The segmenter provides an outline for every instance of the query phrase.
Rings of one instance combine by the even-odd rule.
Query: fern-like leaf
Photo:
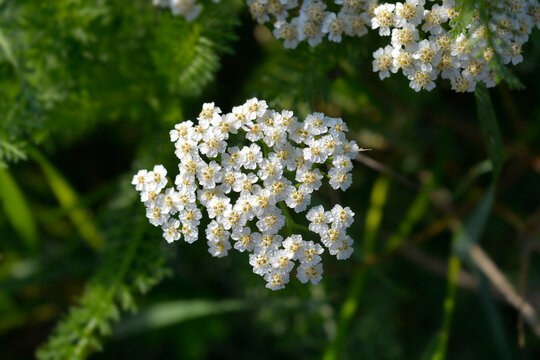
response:
[[[139,209],[132,204],[126,209],[116,209],[111,211],[110,224],[121,223],[129,221],[132,226],[112,226],[106,238],[110,241],[107,246],[104,263],[96,274],[88,283],[80,300],[60,322],[48,340],[37,352],[37,357],[42,360],[75,359],[84,359],[93,352],[101,350],[103,338],[111,333],[111,323],[118,320],[122,311],[128,310],[135,311],[135,303],[134,298],[137,293],[145,293],[166,276],[168,272],[164,265],[164,259],[160,250],[161,240],[155,237],[151,238],[144,232],[147,227],[147,223],[145,217],[134,214],[140,213]]]

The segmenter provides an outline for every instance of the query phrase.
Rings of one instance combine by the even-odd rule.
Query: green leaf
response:
[[[239,300],[228,300],[214,301],[199,299],[195,300],[184,300],[160,303],[153,305],[134,316],[123,321],[115,328],[115,336],[122,337],[150,330],[169,326],[192,319],[230,312],[240,311],[245,309],[249,306],[244,302]]]
[[[39,164],[50,186],[63,209],[67,212],[70,219],[81,237],[95,250],[99,249],[103,244],[103,240],[92,220],[88,212],[84,209],[79,207],[79,201],[78,196],[75,191],[57,169],[40,153],[34,149],[30,151],[31,157]]]
[[[502,168],[503,160],[502,140],[495,112],[487,89],[484,84],[478,82],[475,94],[478,117],[482,130],[487,151],[488,154],[493,166],[493,175],[496,180],[499,176]]]
[[[473,213],[467,221],[463,229],[457,232],[453,242],[453,251],[461,257],[467,259],[470,247],[478,241],[482,234],[490,212],[495,196],[495,185],[491,184]]]
[[[24,241],[28,248],[35,249],[38,243],[38,236],[35,221],[31,211],[22,192],[7,169],[0,168],[0,196],[6,216],[16,231]]]
[[[11,47],[2,30],[0,30],[0,49],[9,63],[11,63],[14,68],[18,71],[19,67],[11,48]]]

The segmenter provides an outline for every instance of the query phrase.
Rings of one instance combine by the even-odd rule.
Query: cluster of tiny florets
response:
[[[378,29],[380,36],[390,36],[391,44],[374,52],[373,69],[383,79],[399,71],[410,80],[410,87],[418,92],[422,89],[431,90],[435,87],[435,80],[439,77],[449,80],[454,91],[459,92],[473,92],[478,82],[482,82],[488,87],[496,86],[496,72],[490,64],[496,54],[504,64],[517,64],[523,61],[522,46],[528,39],[533,27],[540,24],[538,14],[540,10],[537,0],[486,0],[488,27],[480,21],[480,13],[477,8],[473,18],[462,33],[457,34],[451,33],[457,23],[453,21],[461,14],[454,0],[431,1],[431,5],[427,8],[425,0],[407,0],[406,2],[393,4],[385,3],[375,8],[371,24],[373,29]]]
[[[191,21],[198,17],[202,9],[201,5],[199,4],[197,0],[152,0],[153,4],[164,8],[169,8],[173,15],[181,16],[187,21]],[[212,0],[215,2],[219,2],[221,0]]]
[[[335,0],[331,3],[320,0],[248,0],[247,4],[253,18],[260,23],[272,23],[275,38],[283,40],[284,48],[295,49],[301,41],[306,41],[314,48],[326,37],[332,42],[341,42],[343,36],[360,37],[366,34],[369,28],[377,31],[380,36],[390,37],[390,44],[373,52],[373,69],[383,79],[400,71],[410,82],[410,87],[416,91],[423,89],[430,91],[435,87],[435,81],[438,77],[449,80],[453,90],[457,92],[473,92],[478,82],[483,82],[488,88],[496,85],[498,75],[491,64],[496,55],[503,63],[515,65],[523,61],[522,46],[535,26],[540,27],[540,6],[537,0],[485,0],[487,26],[480,18],[479,9],[460,34],[454,32],[460,12],[455,0],[427,0],[410,0],[394,3],[380,3],[376,0]],[[183,16],[188,20],[195,18],[202,8],[194,0],[154,0],[154,4],[170,7],[174,14]],[[328,9],[329,3],[335,12]]]
[[[205,211],[209,222],[203,233],[212,256],[224,257],[232,248],[250,253],[249,260],[254,272],[264,277],[268,288],[276,290],[284,287],[294,266],[298,263],[296,275],[301,282],[319,283],[323,272],[321,258],[324,248],[317,242],[304,240],[300,234],[293,234],[292,229],[300,226],[293,223],[288,208],[296,213],[307,212],[309,228],[332,255],[340,259],[347,259],[353,251],[353,239],[346,234],[346,229],[352,224],[354,212],[337,204],[331,211],[325,211],[322,206],[310,207],[312,194],[320,188],[325,177],[332,188],[346,190],[352,183],[352,161],[360,150],[356,142],[346,140],[347,125],[339,118],[330,118],[321,113],[312,113],[302,123],[288,110],[277,112],[268,108],[266,102],[254,98],[224,114],[212,103],[204,104],[197,124],[187,121],[177,124],[170,134],[171,141],[175,143],[175,153],[179,160],[179,173],[174,181],[175,187],[168,187],[167,170],[161,165],[156,165],[152,171],[140,170],[133,178],[132,182],[146,207],[146,214],[151,224],[162,227],[164,238],[170,243],[183,237],[189,244],[199,239],[199,227]]]
[[[336,12],[327,10],[327,5],[324,1],[314,0],[303,1],[299,4],[298,0],[248,0],[247,3],[253,18],[260,23],[273,22],[273,35],[278,39],[282,39],[285,48],[294,49],[301,41],[307,41],[311,47],[315,47],[327,36],[329,41],[342,42],[342,36],[361,37],[367,33],[367,25],[369,25],[373,10],[376,5],[376,1],[352,0],[335,0],[336,7],[340,10]]]

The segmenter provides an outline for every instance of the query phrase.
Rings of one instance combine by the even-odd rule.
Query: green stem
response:
[[[289,211],[285,203],[286,202],[280,201],[278,205],[282,212],[285,217],[285,222],[286,228],[288,235],[289,236],[293,234],[294,221],[291,216]]]
[[[341,350],[346,342],[350,325],[356,312],[361,298],[368,273],[366,268],[361,268],[356,271],[353,279],[350,285],[348,294],[340,310],[337,330],[335,338],[331,341],[326,350],[323,357],[324,360],[334,360],[340,358]],[[385,206],[389,185],[389,179],[385,176],[381,176],[376,180],[371,193],[371,203],[368,211],[366,217],[362,251],[364,257],[370,256],[373,252],[380,227],[382,219],[384,204]]]
[[[457,255],[451,255],[449,259],[448,268],[448,275],[446,296],[443,305],[443,315],[442,326],[438,338],[434,353],[431,360],[444,360],[446,356],[446,352],[450,331],[450,327],[455,305],[456,297],[457,280],[461,266],[461,262]]]

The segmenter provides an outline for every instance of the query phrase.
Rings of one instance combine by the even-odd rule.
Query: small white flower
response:
[[[198,226],[202,217],[202,213],[201,212],[198,208],[194,207],[193,208],[187,209],[184,210],[180,212],[180,216],[179,217],[182,222],[182,224],[187,224],[195,226]]]
[[[310,193],[320,188],[322,184],[322,180],[323,176],[321,174],[319,169],[315,169],[311,170],[303,167],[297,170],[296,176],[296,180],[302,183],[300,187],[306,192]]]
[[[299,257],[301,264],[306,265],[313,265],[318,264],[321,260],[320,254],[324,253],[324,249],[320,245],[315,243],[312,241],[305,241],[302,245],[300,252]]]
[[[145,190],[146,178],[146,176],[148,172],[147,170],[139,170],[135,176],[134,174],[134,176],[131,183],[133,186],[134,184],[137,191],[141,191]]]
[[[246,119],[249,120],[253,120],[263,115],[267,109],[268,107],[265,100],[258,100],[257,98],[253,98],[248,100],[247,100],[244,106],[246,113]]]
[[[197,173],[197,177],[201,186],[212,189],[216,186],[216,182],[220,181],[223,175],[221,171],[221,167],[216,161],[211,161],[209,164],[198,169]]]
[[[247,251],[249,252],[253,251],[254,247],[255,247],[256,235],[260,237],[260,234],[256,233],[252,234],[249,227],[243,227],[236,231],[233,231],[231,238],[236,241],[234,245],[234,248],[241,252]]]
[[[185,242],[189,243],[190,244],[198,240],[199,235],[198,232],[198,227],[193,225],[184,223],[181,230],[182,234],[184,237]]]
[[[285,239],[282,244],[284,249],[287,253],[287,256],[291,259],[295,260],[299,259],[300,253],[301,248],[303,244],[302,236],[300,235],[291,235],[291,236]]]
[[[259,146],[255,144],[252,144],[248,147],[243,147],[240,153],[240,162],[242,166],[246,169],[250,169],[251,170],[256,169],[258,164],[262,161],[263,156],[261,150]]]
[[[390,70],[393,64],[393,60],[392,51],[395,49],[389,45],[384,48],[380,48],[376,51],[375,51],[373,55],[374,59],[372,63],[374,72],[379,72],[379,76],[382,81],[385,78],[390,76]]]
[[[169,132],[171,142],[175,142],[180,139],[186,140],[192,130],[193,125],[193,121],[186,121],[175,125],[175,128]]]
[[[258,177],[263,180],[270,182],[276,179],[281,178],[283,170],[283,167],[277,159],[271,160],[263,159],[260,164],[260,169],[257,173]]]
[[[209,158],[216,158],[219,154],[223,153],[226,148],[226,143],[217,129],[213,127],[212,131],[208,131],[203,137],[203,142],[200,144],[199,149],[200,153],[207,156]]]
[[[201,6],[195,3],[195,0],[170,0],[170,7],[173,15],[182,15],[187,21],[191,21],[195,19],[199,14],[201,10]]]
[[[218,240],[216,241],[207,241],[207,243],[209,247],[208,251],[212,256],[220,258],[228,255],[228,250],[232,249],[231,248],[231,243],[227,240]]]
[[[379,28],[379,35],[386,36],[390,35],[390,27],[395,26],[395,16],[394,12],[395,6],[394,4],[383,4],[374,9],[374,16],[371,20],[371,25],[373,30]]]
[[[165,168],[161,165],[156,165],[151,172],[146,173],[145,184],[145,190],[152,190],[156,192],[161,191],[167,184],[167,177],[166,179],[167,172]]]
[[[344,191],[348,189],[352,183],[352,175],[344,169],[336,168],[331,168],[328,174],[330,178],[329,185],[334,189],[340,189]]]
[[[299,39],[302,41],[307,40],[310,46],[314,47],[321,43],[323,36],[322,27],[322,23],[317,22],[300,17],[298,24],[299,30]]]
[[[262,232],[265,232],[271,234],[277,234],[280,229],[284,226],[285,222],[285,217],[281,213],[280,209],[274,209],[276,210],[266,212],[260,219],[256,224],[258,229]]]
[[[314,113],[307,116],[304,123],[304,127],[308,132],[309,135],[314,136],[326,133],[328,130],[327,123],[329,122],[323,113]]]
[[[221,217],[224,216],[224,213],[229,210],[232,210],[232,206],[230,204],[230,199],[227,197],[220,197],[216,196],[209,201],[207,207],[208,215],[210,219],[217,217],[221,220]]]
[[[282,249],[274,253],[270,259],[271,264],[274,269],[283,274],[288,274],[292,270],[294,266],[294,262],[292,260],[290,252]]]
[[[207,129],[212,125],[217,123],[220,118],[221,109],[219,107],[215,107],[213,102],[211,103],[207,103],[203,104],[203,108],[200,113],[198,119],[199,121],[199,125],[205,129]]]
[[[152,225],[157,226],[163,225],[164,223],[168,221],[169,217],[169,213],[163,212],[160,206],[153,204],[155,205],[147,207],[146,215]]]
[[[254,254],[250,254],[249,259],[249,264],[252,265],[254,274],[263,275],[268,271],[271,270],[272,266],[270,260],[269,254],[265,252],[258,252]]]
[[[300,40],[299,41],[298,25],[297,25],[299,18],[294,18],[291,23],[284,21],[279,21],[274,24],[274,29],[272,33],[278,39],[284,39],[283,45],[285,49],[295,49],[297,46]]]
[[[267,233],[262,233],[257,238],[254,242],[255,242],[255,252],[259,252],[263,251],[272,254],[276,252],[283,241],[283,237],[277,234]]]
[[[163,236],[166,240],[169,244],[170,243],[179,239],[181,235],[179,227],[180,226],[180,222],[176,219],[170,219],[167,223],[162,226],[163,232]]]
[[[282,272],[277,269],[271,268],[267,274],[265,274],[264,278],[267,282],[266,287],[272,290],[276,290],[283,289],[285,286],[289,281],[289,275],[288,273],[284,273]]]
[[[329,248],[329,252],[331,255],[335,255],[338,260],[344,260],[350,258],[354,250],[352,246],[353,240],[348,236],[344,236],[346,237],[341,237],[334,243]]]
[[[167,188],[165,193],[162,197],[158,197],[158,204],[162,209],[163,213],[168,213],[173,216],[179,209],[183,208],[184,205],[180,203],[180,193],[176,191],[172,188]]]
[[[307,161],[314,163],[324,163],[330,154],[329,153],[327,148],[321,140],[312,138],[308,140],[307,147],[303,149],[304,159]]]
[[[337,204],[332,209],[329,219],[333,224],[335,226],[339,228],[347,228],[353,224],[354,218],[354,212],[348,207],[343,208],[341,205]]]
[[[297,278],[301,281],[299,282],[305,283],[310,282],[315,285],[319,283],[322,278],[323,269],[321,263],[315,264],[317,265],[302,264],[298,267],[297,272]]]
[[[296,213],[304,211],[309,203],[311,198],[311,194],[304,189],[300,187],[299,189],[292,191],[286,199],[286,203],[288,207],[294,209]]]
[[[334,13],[330,12],[325,19],[323,23],[322,31],[324,34],[328,34],[328,40],[335,42],[341,42],[342,38],[342,34],[345,30],[346,25],[345,21],[343,17]]]
[[[331,221],[330,217],[330,213],[325,211],[322,205],[311,208],[307,214],[306,213],[306,217],[310,222],[308,229],[318,234],[324,234],[328,229],[328,225]]]

